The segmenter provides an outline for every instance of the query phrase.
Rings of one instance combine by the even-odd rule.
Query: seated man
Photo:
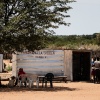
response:
[[[52,80],[54,77],[55,76],[51,73],[47,73],[45,76],[45,80],[44,78],[45,82],[45,87],[47,87],[47,83],[49,80],[50,84],[51,89],[53,87]]]

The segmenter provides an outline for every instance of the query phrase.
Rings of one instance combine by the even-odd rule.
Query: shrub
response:
[[[6,71],[12,71],[12,66],[8,65],[6,68]]]

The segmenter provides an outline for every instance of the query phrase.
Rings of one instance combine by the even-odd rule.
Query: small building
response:
[[[76,81],[86,81],[90,80],[91,74],[91,51],[85,50],[65,50],[65,62],[64,60],[65,64],[65,75],[67,75],[69,80]]]
[[[16,76],[17,74],[17,72],[19,68],[23,68],[27,73],[33,73],[41,75],[45,75],[45,74],[50,72],[54,74],[55,75],[61,76],[62,75],[67,75],[67,79],[71,81],[82,81],[82,80],[86,81],[90,80],[91,66],[91,51],[85,50],[38,50],[40,51],[36,51],[32,53],[23,53],[13,54],[12,64],[12,68],[13,70],[12,75]]]

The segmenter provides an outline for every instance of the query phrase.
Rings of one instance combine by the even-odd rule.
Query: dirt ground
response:
[[[65,83],[53,83],[54,87],[55,88],[50,88],[48,82],[48,86],[49,87],[45,88],[46,87],[42,88],[40,83],[39,89],[38,87],[37,89],[35,86],[32,88],[31,89],[27,87],[26,88],[24,87],[15,87],[11,88],[5,87],[0,88],[0,100],[100,100],[100,84],[96,84],[87,82],[69,82]]]

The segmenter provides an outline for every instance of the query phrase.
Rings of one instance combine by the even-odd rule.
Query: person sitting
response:
[[[11,76],[9,79],[8,87],[9,85],[9,87],[13,87],[15,83],[16,79],[16,77],[15,76]]]
[[[55,76],[51,73],[47,73],[45,76],[45,80],[44,78],[45,82],[45,87],[47,87],[47,83],[49,80],[50,84],[50,87],[53,88],[52,80],[54,77]]]
[[[23,68],[20,68],[18,74],[19,79],[22,79],[20,78],[24,76],[23,75],[27,74],[23,71]]]
[[[17,81],[22,79],[22,77],[26,77],[26,81],[27,79],[26,74],[23,70],[23,68],[20,68],[18,74],[18,78],[16,78],[15,87],[18,83],[19,82]],[[26,87],[26,82],[25,85]]]

